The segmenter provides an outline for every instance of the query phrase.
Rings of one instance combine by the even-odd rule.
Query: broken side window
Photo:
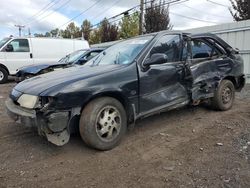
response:
[[[211,47],[203,41],[199,39],[196,39],[191,41],[192,53],[192,59],[205,58],[207,58],[218,55],[217,51]]]

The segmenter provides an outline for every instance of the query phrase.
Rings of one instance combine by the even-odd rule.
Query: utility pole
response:
[[[140,13],[139,28],[139,34],[142,35],[143,33],[143,22],[144,18],[143,20],[144,16],[144,0],[140,0]]]
[[[31,32],[29,27],[28,30],[28,35],[31,36]]]
[[[23,25],[15,25],[15,27],[18,27],[19,33],[19,37],[21,37],[21,34],[22,28],[26,27]]]

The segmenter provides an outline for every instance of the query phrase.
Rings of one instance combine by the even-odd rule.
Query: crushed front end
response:
[[[10,97],[6,102],[6,106],[8,115],[15,121],[24,125],[28,127],[36,127],[38,131],[39,135],[46,137],[48,141],[56,145],[61,146],[65,144],[69,141],[70,135],[70,131],[69,127],[71,120],[71,109],[68,110],[66,109],[57,110],[53,108],[53,100],[55,100],[51,97],[45,97],[35,96],[23,93],[13,89],[10,95]]]

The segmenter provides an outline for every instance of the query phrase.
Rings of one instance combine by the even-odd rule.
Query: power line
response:
[[[218,24],[219,22],[212,21],[204,20],[197,18],[187,16],[183,15],[170,11],[169,12],[170,14],[185,18],[187,19],[194,20],[198,21],[203,22],[209,23]]]
[[[52,0],[52,1],[49,2],[51,3],[46,4],[43,8],[38,11],[33,15],[28,18],[28,19],[32,18],[36,16],[45,9],[56,0]]]
[[[111,17],[110,19],[118,17],[118,16],[126,14],[130,11],[135,9],[141,5],[137,5],[131,8],[116,15]]]
[[[128,16],[134,13],[129,14],[128,11],[124,11],[123,13],[119,13],[118,15],[113,16],[109,18],[107,18],[107,21],[111,20],[118,17],[119,16],[125,15],[124,14],[125,12],[127,17]],[[91,26],[92,29],[94,27],[97,26],[103,22],[101,21]],[[112,23],[122,19],[124,17],[121,17],[117,19],[109,22],[110,23]],[[132,10],[131,8],[130,12]]]
[[[57,11],[64,7],[71,1],[73,0],[69,0],[67,1],[57,8],[52,11],[54,12],[51,12],[48,14],[36,20],[32,21],[26,24],[30,24],[34,22],[38,22],[49,16],[53,14]]]
[[[113,16],[107,19],[108,20],[110,20],[122,15],[129,15],[128,12],[140,7],[140,3],[139,5],[137,5],[129,9],[127,9],[127,10]],[[102,22],[99,22],[93,25],[91,26],[96,26],[100,24]],[[148,2],[144,2],[144,4],[150,3],[152,1]],[[93,18],[95,19],[98,17]],[[99,18],[99,15],[98,16]]]
[[[118,21],[122,19],[124,17],[122,17],[111,21],[109,21],[109,23],[113,23]],[[97,26],[103,22],[99,22],[99,23],[92,25],[91,28],[95,28],[93,27]],[[129,16],[133,14],[134,13],[131,13],[129,14],[126,15]],[[106,20],[110,20],[112,18],[109,18]],[[113,19],[114,19],[113,17],[112,20]]]
[[[49,9],[60,1],[62,0],[52,0],[51,2],[47,4],[41,9],[36,13],[28,18],[28,19],[32,19],[30,18],[35,19],[33,18],[37,17],[41,15]]]
[[[102,14],[114,7],[117,3],[122,1],[123,0],[118,0],[114,2],[111,6],[106,9],[102,11],[102,13],[91,19],[93,20],[100,17]]]
[[[194,8],[184,4],[181,6],[183,6],[196,11],[201,12],[204,14],[204,13],[208,15],[215,16],[215,17],[219,17],[228,19],[229,17],[219,15],[210,13],[205,12],[207,13],[203,12],[205,11],[198,9]]]
[[[187,19],[194,20],[198,21],[203,22],[209,23],[218,24],[218,22],[205,20],[197,18],[192,17],[179,14],[172,11],[169,11],[170,14],[185,18]],[[162,6],[169,5],[169,3],[164,3],[160,5],[157,6]],[[178,0],[176,0],[176,3],[180,4],[178,3],[184,3],[182,2],[178,2]],[[150,6],[149,8],[151,8]]]
[[[171,6],[180,4],[190,1],[188,0],[180,0],[175,2],[174,2],[169,5]]]
[[[230,7],[228,6],[217,2],[210,0],[206,0],[209,2],[213,4],[214,4],[228,8]]]
[[[59,3],[61,0],[56,1],[54,4],[51,5],[39,15],[36,17],[39,17],[43,15],[51,9],[52,9],[52,7]]]
[[[77,15],[72,18],[67,22],[58,27],[59,29],[64,26],[68,24],[69,23],[83,14],[89,10],[101,1],[102,0],[98,0],[100,1],[97,1],[89,7]]]
[[[171,1],[166,2],[156,5],[155,5],[152,7],[153,6],[147,7],[143,10],[147,10],[159,7],[163,6],[167,6],[165,5],[170,6],[178,4],[181,4],[190,0],[169,0]]]
[[[140,3],[139,5],[137,5],[125,11],[123,11],[123,12],[109,18],[106,20],[110,20],[122,15],[124,15],[126,13],[127,15],[131,15],[129,14],[128,13],[128,12],[140,7]],[[185,1],[190,1],[188,0],[169,0],[169,1],[164,3],[160,5],[154,6],[156,7],[168,4],[171,5],[182,3],[187,2]],[[93,25],[91,26],[93,27],[97,26],[102,22],[99,22]],[[151,1],[153,0],[145,2],[143,3],[145,4],[153,2]],[[121,18],[116,20],[116,21],[121,20],[119,19],[123,19]],[[147,9],[146,7],[144,10]]]

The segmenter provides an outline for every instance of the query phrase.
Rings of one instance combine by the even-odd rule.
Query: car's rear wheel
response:
[[[80,134],[85,143],[89,146],[99,150],[108,150],[113,148],[118,145],[126,131],[127,127],[127,120],[126,113],[124,109],[122,104],[117,100],[113,98],[109,97],[104,97],[93,100],[83,110],[81,115],[79,128],[80,130]]]
[[[0,67],[0,84],[6,83],[8,79],[8,73],[4,68]]]
[[[229,80],[222,80],[218,88],[215,92],[214,96],[211,100],[211,105],[215,110],[219,110],[223,111],[228,110],[232,107],[234,101],[235,95],[235,88],[233,83]]]

